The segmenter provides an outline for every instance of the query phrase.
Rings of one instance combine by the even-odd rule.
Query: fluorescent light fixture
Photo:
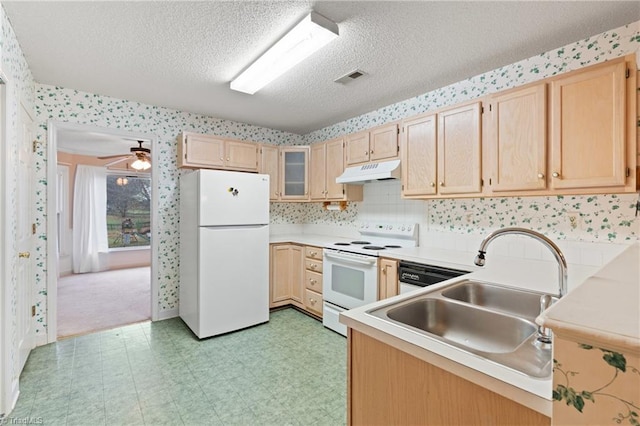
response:
[[[249,94],[253,94],[315,52],[338,36],[338,25],[315,12],[311,12],[291,30],[278,41],[229,84],[231,89]]]

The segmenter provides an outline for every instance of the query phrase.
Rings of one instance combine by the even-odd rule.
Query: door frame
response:
[[[15,159],[8,151],[8,128],[9,120],[7,112],[7,92],[11,90],[10,83],[3,71],[0,68],[0,145],[6,148],[0,150],[0,239],[2,246],[0,258],[0,302],[0,414],[8,414],[16,403],[18,395],[18,389],[11,383],[13,367],[11,363],[11,350],[12,352],[11,340],[13,325],[11,314],[11,294],[15,284],[12,280],[11,273],[14,255],[13,240],[9,242],[10,219],[14,213],[9,211],[8,196],[11,192],[10,184],[15,168],[11,161]]]
[[[151,146],[151,171],[152,189],[151,212],[151,288],[151,321],[159,320],[158,308],[159,298],[159,283],[157,275],[158,263],[157,258],[159,239],[158,223],[159,201],[158,193],[159,183],[157,178],[159,174],[158,153],[157,145],[158,139],[155,134],[135,132],[119,129],[106,128],[98,126],[47,120],[47,208],[47,311],[47,342],[38,342],[41,344],[55,342],[57,338],[57,292],[58,270],[57,247],[57,222],[53,220],[56,216],[57,185],[53,184],[57,178],[57,154],[57,134],[59,130],[67,130],[91,132],[98,132],[113,136],[139,139],[149,141]]]

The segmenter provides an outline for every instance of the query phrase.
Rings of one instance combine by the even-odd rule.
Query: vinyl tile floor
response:
[[[138,324],[64,340],[33,349],[20,379],[21,392],[15,409],[5,420],[5,424],[89,425],[344,425],[346,421],[346,339],[323,327],[321,323],[293,309],[271,312],[269,323],[225,335],[199,341],[179,318]]]

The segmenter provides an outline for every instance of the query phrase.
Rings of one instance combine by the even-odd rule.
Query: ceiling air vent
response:
[[[353,71],[352,71],[341,77],[335,80],[336,83],[346,84],[366,74],[364,71],[358,69]]]

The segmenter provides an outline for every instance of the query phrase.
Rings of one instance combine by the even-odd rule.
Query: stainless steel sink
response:
[[[467,303],[484,307],[525,318],[534,321],[536,317],[540,314],[540,297],[544,294],[535,292],[513,288],[495,285],[483,282],[470,280],[466,280],[458,284],[452,286],[441,292],[442,296]]]
[[[441,337],[448,341],[479,351],[493,353],[505,353],[512,352],[537,330],[535,325],[528,321],[519,318],[485,310],[477,309],[441,299],[425,298],[391,309],[386,312],[387,317],[393,320],[436,335]]]
[[[532,377],[547,378],[551,376],[551,344],[544,345],[536,341],[537,328],[534,322],[539,313],[540,293],[500,286],[495,284],[468,280],[464,280],[438,290],[368,311],[367,313],[416,333],[430,337],[467,352],[477,355],[525,374]]]

